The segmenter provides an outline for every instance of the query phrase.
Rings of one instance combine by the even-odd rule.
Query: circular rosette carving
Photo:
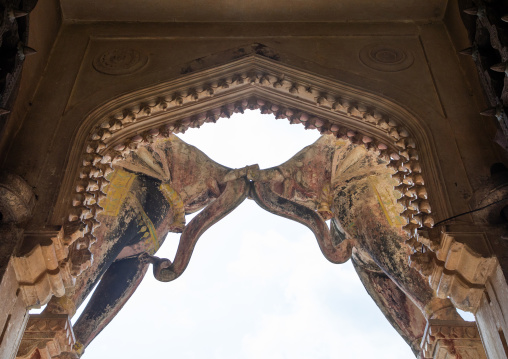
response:
[[[371,44],[363,48],[360,52],[359,56],[362,63],[368,67],[379,71],[390,72],[395,72],[404,70],[410,67],[413,63],[414,59],[412,55],[399,48],[389,45],[378,44],[374,45]]]
[[[10,173],[2,172],[0,175],[0,222],[10,223],[8,222],[18,223],[24,221],[30,217],[34,208],[36,199],[32,187],[27,182],[17,175]]]
[[[133,73],[144,67],[148,61],[148,56],[137,50],[128,48],[119,48],[108,50],[95,58],[93,62],[93,67],[99,72],[110,75],[121,75]]]

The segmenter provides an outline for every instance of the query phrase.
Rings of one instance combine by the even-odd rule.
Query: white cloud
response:
[[[289,125],[288,120],[274,120],[273,115],[262,115],[257,111],[251,111],[247,110],[243,115],[235,114],[229,118],[220,119],[217,123],[206,123],[199,129],[190,129],[184,135],[178,134],[181,139],[197,147],[215,161],[229,167],[238,168],[258,163],[262,169],[278,165],[286,161],[304,147],[316,141],[320,135],[318,131],[304,130],[303,125]]]

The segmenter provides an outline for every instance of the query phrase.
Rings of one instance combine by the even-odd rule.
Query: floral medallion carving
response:
[[[379,71],[390,72],[396,72],[404,70],[410,67],[413,63],[414,59],[412,55],[399,48],[390,45],[376,44],[372,44],[363,48],[360,52],[359,57],[362,63],[368,67]]]
[[[129,48],[117,48],[115,49],[111,49],[104,52],[95,58],[93,62],[93,66],[98,72],[110,75],[121,75],[134,73],[144,67],[148,61],[148,56],[138,50]]]

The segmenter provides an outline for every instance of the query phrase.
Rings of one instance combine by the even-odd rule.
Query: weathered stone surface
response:
[[[506,278],[503,273],[501,266],[497,265],[492,276],[491,276],[486,284],[486,290],[483,294],[481,301],[476,313],[476,318],[484,347],[489,358],[503,358],[508,356],[508,349],[506,344],[508,340],[507,336],[508,332],[508,319],[506,313],[508,313],[508,287],[506,284]]]
[[[82,275],[78,277],[75,286],[68,288],[64,298],[54,298],[44,313],[65,313],[72,315],[100,279],[100,283],[87,307],[75,325],[75,330],[78,346],[83,350],[90,342],[114,317],[134,292],[144,276],[151,261],[155,264],[154,273],[158,279],[166,281],[173,279],[168,277],[166,267],[171,265],[171,272],[181,274],[188,262],[193,248],[199,237],[206,229],[233,209],[247,197],[248,186],[241,176],[235,175],[235,171],[211,161],[204,153],[180,140],[172,134],[166,139],[160,140],[131,152],[123,159],[116,162],[113,170],[108,176],[108,184],[98,204],[97,220],[102,224],[93,233],[96,243],[82,242],[88,238],[79,239],[72,245],[69,256],[71,266],[78,266],[81,272],[83,264],[73,262],[75,253],[89,248],[93,257]],[[156,253],[169,231],[174,232],[183,232],[178,253],[173,264],[168,260],[154,260],[152,255]],[[194,212],[204,207],[203,211],[186,226],[184,214]],[[87,205],[96,204],[98,197],[84,198]]]
[[[487,357],[479,334],[475,322],[453,321],[430,319],[426,327],[425,334],[422,343],[424,358],[441,359],[463,358],[474,359],[487,359]]]
[[[417,353],[420,349],[418,341],[422,334],[424,318],[460,319],[449,301],[437,298],[427,282],[419,273],[408,265],[409,246],[405,243],[411,236],[403,230],[407,222],[399,215],[405,209],[396,201],[399,196],[394,189],[396,182],[391,176],[393,172],[388,166],[388,161],[378,157],[378,154],[346,140],[339,140],[335,136],[325,135],[312,145],[305,148],[287,162],[279,166],[253,174],[255,199],[264,208],[274,213],[300,222],[308,226],[315,234],[325,257],[333,262],[343,262],[351,257],[367,289],[388,319]],[[282,197],[277,201],[262,201],[271,191]],[[331,218],[331,233],[323,220]],[[306,215],[306,210],[312,210],[320,214],[314,216]],[[261,192],[257,189],[269,186],[270,191]],[[419,310],[415,311],[410,303],[414,303]],[[400,300],[394,300],[392,296],[398,296]],[[284,199],[294,204],[285,204]],[[389,277],[393,282],[387,281]]]
[[[27,220],[31,216],[35,203],[35,197],[32,189],[23,179],[16,175],[3,172],[5,173],[0,173],[0,221],[6,223],[12,222],[19,223]]]
[[[483,257],[471,249],[464,241],[472,241],[480,242],[483,237],[481,233],[474,233],[446,232],[438,227],[428,232],[421,232],[421,237],[423,242],[433,243],[434,252],[416,253],[411,256],[411,265],[427,278],[433,290],[442,298],[450,298],[457,308],[475,313],[478,308],[481,299],[486,288],[486,284],[498,263],[495,257]]]
[[[2,49],[35,48],[39,53],[26,58],[19,99],[0,138],[1,168],[25,178],[38,198],[33,219],[27,224],[32,231],[63,226],[64,246],[73,244],[69,270],[76,276],[92,262],[93,231],[99,231],[100,204],[112,161],[125,151],[148,145],[171,131],[182,131],[251,108],[327,133],[331,133],[391,156],[407,224],[410,250],[435,252],[441,243],[431,243],[415,233],[419,227],[475,209],[469,198],[486,183],[492,163],[504,161],[491,141],[497,128],[496,120],[480,119],[478,113],[488,106],[502,124],[505,98],[505,75],[498,71],[507,60],[503,19],[507,9],[503,1],[475,2],[476,10],[463,15],[475,31],[472,53],[479,66],[490,104],[486,103],[468,59],[457,59],[456,50],[471,46],[460,22],[459,7],[472,6],[466,1],[408,2],[402,7],[396,2],[351,1],[300,3],[288,10],[285,1],[275,5],[259,2],[224,8],[220,2],[189,12],[192,2],[181,5],[109,1],[107,13],[91,12],[90,4],[98,2],[65,0],[61,14],[58,1],[50,0],[40,3],[30,17],[30,28],[22,18],[9,19],[9,14],[33,8],[32,1],[7,1],[1,27],[15,29],[2,38]],[[401,295],[378,267],[369,265],[369,256],[377,251],[367,246],[363,254],[357,247],[352,254],[368,274],[362,274],[365,286],[373,288],[375,300],[390,308],[391,298]],[[463,266],[463,258],[471,258],[468,250],[452,244],[448,252],[453,254],[439,276],[439,293],[453,296],[453,285],[462,283],[446,279],[449,273],[463,273],[471,283],[482,266]],[[485,260],[495,253],[506,271],[506,246],[498,231],[469,213],[454,221],[482,227],[487,241],[486,252],[477,251]],[[321,214],[334,213],[334,205],[319,199],[307,207],[308,219],[317,232],[325,233],[313,210],[319,207]],[[386,308],[394,323],[411,337],[418,336],[415,327]],[[400,268],[402,255],[382,263],[383,269]],[[16,28],[30,32],[32,43],[16,43],[25,33],[16,33]],[[127,247],[131,254],[151,246],[144,242]],[[366,221],[359,234],[377,228],[375,221]],[[61,310],[73,312],[73,303],[61,298]],[[87,22],[92,17],[134,21]],[[193,225],[196,235],[214,221]],[[351,193],[367,191],[368,185],[359,182]],[[350,216],[369,216],[373,210],[358,211]],[[17,329],[22,325],[22,314],[12,321]],[[59,29],[61,19],[75,19]],[[159,19],[165,24],[138,21]],[[383,235],[398,235],[397,231],[385,231]],[[332,249],[339,246],[339,240],[332,240]],[[12,62],[16,54],[1,58]],[[3,77],[9,66],[1,66]],[[161,270],[171,264],[163,260]],[[0,264],[5,269],[10,258]],[[113,282],[118,273],[111,271]],[[171,14],[164,11],[173,6]]]
[[[2,310],[0,314],[0,326],[2,329],[0,340],[0,357],[5,358],[13,358],[17,352],[29,315],[24,301],[22,297],[18,295],[18,288],[19,284],[16,277],[15,271],[11,263],[8,263],[6,270],[3,275],[0,284],[0,300]]]
[[[62,240],[63,236],[62,231],[53,231],[25,232],[25,242],[31,243],[28,248],[33,247],[26,253],[22,250],[15,256],[11,259],[19,284],[20,296],[24,301],[27,307],[39,307],[45,305],[50,300],[52,296],[60,297],[64,295],[66,288],[74,287],[75,279],[71,273],[68,261],[68,249],[64,244]]]
[[[75,341],[71,323],[67,315],[52,314],[54,315],[30,315],[26,327],[16,358],[31,359],[42,359],[61,358],[62,354],[72,352]]]

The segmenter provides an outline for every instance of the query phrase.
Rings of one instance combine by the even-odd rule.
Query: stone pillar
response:
[[[69,264],[67,260],[68,248],[62,244],[62,231],[52,230],[46,230],[34,232],[24,231],[11,224],[0,227],[0,232],[3,242],[2,250],[6,251],[6,255],[1,257],[7,261],[6,265],[0,266],[0,270],[3,274],[0,281],[0,334],[0,358],[11,359],[15,357],[28,317],[28,308],[44,306],[53,295],[62,296],[65,292],[65,288],[72,286],[76,279],[70,275]],[[27,251],[18,248],[22,241]],[[16,255],[11,254],[16,251]]]
[[[508,359],[508,288],[505,276],[504,276],[501,268],[498,264],[496,268],[486,285],[486,290],[483,295],[479,306],[476,312],[476,318],[487,353],[489,359]]]
[[[63,353],[67,353],[72,352],[72,348],[75,343],[75,339],[72,329],[72,325],[68,315],[56,314],[44,315],[30,315],[23,338],[20,345],[16,358],[23,359],[46,359],[57,358]]]
[[[508,311],[507,301],[508,295],[508,287],[496,257],[490,256],[487,234],[470,228],[444,226],[419,233],[419,239],[425,250],[411,255],[411,264],[427,278],[431,286],[440,298],[449,298],[458,309],[475,313],[477,320],[479,336],[473,336],[470,328],[464,328],[461,322],[438,323],[429,321],[425,338],[422,344],[424,358],[474,358],[507,359],[506,335],[507,329],[505,315]],[[478,347],[481,337],[486,352],[480,353]],[[459,337],[463,339],[459,341],[453,339]],[[448,338],[443,340],[440,336]]]
[[[0,283],[0,301],[1,305],[0,318],[0,358],[13,359],[15,355],[28,319],[28,314],[25,302],[19,294],[18,283],[14,269],[10,263],[9,263]]]
[[[475,322],[451,321],[430,319],[426,327],[422,343],[423,358],[436,359],[487,359],[487,357]]]
[[[12,264],[12,257],[23,240],[24,231],[22,224],[31,216],[35,203],[35,197],[31,187],[20,177],[10,173],[0,172],[0,304],[0,358],[10,359],[14,358],[28,318],[26,304],[20,294],[18,280],[15,269]]]

